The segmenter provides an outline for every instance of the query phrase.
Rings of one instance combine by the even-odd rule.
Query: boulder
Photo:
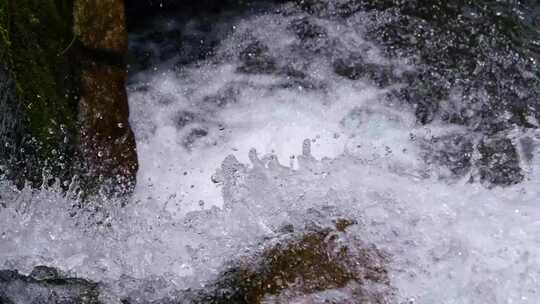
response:
[[[458,177],[462,177],[469,173],[473,164],[472,158],[474,145],[472,138],[466,134],[455,133],[441,136],[434,137],[427,141],[421,143],[424,150],[423,156],[426,162],[426,163],[444,167],[448,170],[451,176]]]
[[[516,184],[522,181],[524,177],[521,169],[519,156],[516,149],[511,140],[505,137],[498,136],[498,137],[485,138],[480,143],[478,149],[481,155],[481,156],[477,163],[480,181],[491,185],[506,186]]]
[[[126,77],[126,71],[122,68],[101,64],[95,64],[94,66],[85,68],[82,72],[81,79],[81,96],[79,106],[80,138],[79,148],[81,157],[80,167],[87,177],[86,187],[93,183],[97,186],[107,184],[111,186],[113,191],[121,193],[129,192],[134,185],[137,168],[137,160],[134,136],[128,120],[129,114],[125,85]]]
[[[9,96],[2,101],[7,111],[1,113],[1,121],[11,125],[7,132],[10,145],[0,156],[0,161],[5,168],[4,173],[21,185],[26,179],[36,185],[41,184],[43,175],[67,178],[71,173],[69,164],[73,161],[76,132],[77,99],[76,72],[77,67],[73,64],[74,54],[69,46],[73,38],[71,27],[71,7],[69,1],[37,1],[33,0],[13,1],[3,1],[0,5],[0,27],[2,31],[2,57],[3,73],[10,79],[1,86],[11,86]]]
[[[0,97],[0,124],[6,126],[0,133],[6,144],[0,150],[0,175],[5,175],[22,186],[27,180],[37,187],[55,177],[67,182],[75,175],[82,175],[86,190],[106,180],[122,181],[122,189],[126,182],[132,188],[137,168],[137,162],[134,137],[129,125],[127,96],[125,86],[126,74],[124,65],[127,49],[127,37],[123,1],[109,0],[59,0],[23,0],[19,1],[7,0],[0,3],[0,54],[2,65],[0,69],[0,87],[4,89]],[[103,155],[103,159],[92,157],[93,153]]]
[[[245,49],[240,52],[239,57],[241,64],[238,68],[238,72],[249,74],[269,74],[273,73],[277,71],[276,63],[274,59],[270,56],[268,47],[257,40],[248,45]]]
[[[80,89],[79,122],[81,126],[79,148],[82,163],[81,167],[88,180],[87,184],[103,185],[104,183],[111,187],[109,191],[116,193],[130,192],[134,185],[135,177],[138,168],[135,139],[129,123],[129,112],[126,88],[127,71],[125,65],[125,59],[127,55],[127,31],[124,0],[75,0],[74,5],[74,32],[82,44],[83,53]]]
[[[74,5],[74,32],[80,40],[84,47],[96,50],[102,50],[107,51],[121,55],[127,52],[128,39],[127,35],[125,11],[123,0],[75,0]]]
[[[297,7],[309,14],[326,19],[366,20],[365,38],[379,47],[385,57],[406,59],[415,69],[393,74],[390,69],[372,68],[358,54],[334,59],[333,67],[336,74],[351,80],[367,79],[382,87],[394,83],[402,85],[391,89],[389,98],[408,104],[414,111],[418,124],[425,125],[435,122],[460,125],[474,138],[490,138],[470,149],[471,144],[460,140],[437,139],[431,149],[436,150],[443,146],[451,147],[450,151],[433,154],[427,157],[428,162],[443,164],[455,175],[462,176],[472,165],[479,173],[479,179],[488,186],[498,185],[507,186],[520,182],[523,178],[513,143],[499,139],[515,129],[537,129],[540,118],[540,82],[538,64],[539,54],[533,41],[539,41],[539,34],[533,12],[536,5],[533,1],[494,3],[485,0],[473,1],[447,1],[431,0],[427,1],[371,0],[296,0]],[[473,162],[469,156],[477,152],[482,155],[480,161]],[[464,151],[463,156],[458,155],[460,150]],[[519,12],[527,12],[522,17]]]
[[[99,293],[97,284],[83,279],[62,277],[56,269],[44,266],[36,266],[30,275],[26,276],[12,270],[0,270],[0,303],[13,304],[34,304],[45,303],[68,304],[74,303],[87,304],[99,304]]]
[[[373,245],[363,242],[346,229],[355,222],[343,218],[335,220],[334,228],[311,226],[296,232],[292,225],[283,228],[280,236],[263,242],[261,251],[254,256],[240,257],[218,275],[216,280],[205,285],[204,289],[192,291],[184,291],[173,297],[154,302],[158,304],[167,303],[215,304],[228,303],[246,304],[271,303],[289,303],[301,299],[310,303],[393,303],[395,290],[391,285],[387,270],[388,256]]]
[[[381,304],[395,303],[395,289],[392,285],[387,271],[389,256],[374,245],[363,241],[358,236],[357,230],[349,229],[355,222],[341,217],[337,217],[323,222],[308,222],[303,226],[295,226],[288,224],[278,229],[276,236],[262,240],[259,244],[255,244],[250,254],[236,257],[219,272],[215,279],[204,284],[201,288],[171,291],[169,297],[152,301],[136,292],[120,300],[125,304],[151,303],[156,304],[222,304],[229,303],[242,304],[307,302],[308,303],[339,303],[362,304],[366,303]],[[0,303],[18,304],[51,303],[71,303],[94,304],[100,303],[99,299],[107,297],[98,284],[84,279],[66,277],[57,269],[46,266],[36,266],[28,276],[13,270],[0,270]],[[147,288],[144,293],[153,293],[152,288]]]

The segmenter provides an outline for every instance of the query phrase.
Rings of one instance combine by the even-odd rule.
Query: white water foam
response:
[[[389,108],[385,99],[386,89],[379,89],[364,82],[354,82],[335,76],[331,70],[331,59],[350,48],[362,48],[373,62],[385,65],[393,64],[404,70],[410,67],[382,59],[374,46],[365,41],[348,27],[341,29],[328,25],[330,39],[342,48],[328,46],[327,55],[313,58],[306,55],[287,26],[295,17],[279,18],[269,15],[238,24],[232,36],[222,43],[217,62],[209,61],[186,67],[179,71],[172,69],[172,65],[164,64],[154,73],[139,76],[139,83],[144,83],[145,90],[131,92],[130,99],[135,131],[139,136],[138,146],[141,162],[139,190],[146,196],[150,193],[153,199],[182,201],[174,207],[176,213],[179,205],[186,212],[198,209],[200,201],[209,206],[222,206],[220,191],[209,178],[222,161],[224,155],[231,154],[246,163],[249,149],[255,148],[265,154],[272,153],[283,161],[294,156],[299,143],[308,138],[312,140],[316,157],[334,157],[348,150],[368,158],[380,158],[391,153],[394,160],[398,158],[409,165],[417,163],[414,154],[403,152],[414,149],[406,135],[415,128],[414,117],[398,105]],[[238,73],[239,62],[236,57],[239,51],[254,40],[246,37],[254,37],[269,47],[269,53],[275,57],[282,69],[297,69],[306,75],[301,83],[287,74],[259,75]],[[206,134],[203,138],[186,144],[187,139],[194,130]]]
[[[401,61],[383,58],[374,46],[362,38],[362,17],[351,23],[312,20],[327,30],[328,39],[315,41],[311,48],[321,52],[304,51],[287,26],[291,20],[304,16],[271,14],[248,18],[235,25],[233,32],[221,45],[215,58],[175,70],[168,61],[151,72],[140,73],[131,88],[130,103],[140,159],[137,192],[132,202],[123,208],[114,202],[97,200],[81,211],[77,207],[78,201],[50,189],[16,191],[3,182],[0,203],[0,268],[15,268],[27,273],[38,264],[54,266],[70,274],[103,282],[113,302],[126,295],[150,301],[165,297],[172,290],[199,286],[216,275],[226,262],[238,255],[257,251],[254,246],[265,237],[275,236],[284,223],[299,224],[321,216],[328,208],[359,221],[349,231],[389,253],[391,284],[398,290],[397,303],[537,303],[540,278],[540,160],[538,146],[540,134],[516,132],[513,136],[516,142],[526,135],[536,143],[533,160],[526,165],[526,181],[512,187],[488,189],[478,184],[440,179],[435,169],[423,163],[418,139],[457,131],[444,125],[418,126],[410,109],[385,94],[390,88],[378,88],[366,81],[352,81],[336,76],[331,69],[331,61],[345,52],[362,49],[367,60],[378,64],[396,66],[398,70],[414,69]],[[243,74],[236,71],[240,63],[236,55],[255,38],[267,46],[277,65],[298,68],[307,75],[303,83],[285,74]]]

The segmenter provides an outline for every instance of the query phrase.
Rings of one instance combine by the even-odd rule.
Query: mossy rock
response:
[[[10,140],[11,147],[2,151],[1,160],[8,169],[3,172],[17,181],[28,180],[35,183],[41,183],[43,171],[51,176],[64,177],[69,175],[69,165],[74,153],[73,144],[75,140],[77,111],[77,66],[74,62],[74,55],[70,48],[74,38],[72,32],[72,0],[7,0],[0,5],[0,29],[1,57],[10,80],[14,83],[15,96],[5,101],[9,111],[18,116],[3,115],[2,121],[11,121],[11,128],[2,130],[0,136]]]
[[[118,0],[76,0],[74,7],[74,16],[75,22],[74,27],[74,31],[86,48],[105,50],[119,54],[124,54],[127,50],[128,45],[126,27],[124,1]]]
[[[12,93],[0,96],[0,107],[3,111],[0,117],[0,125],[4,126],[0,136],[8,144],[0,148],[0,173],[17,182],[20,186],[28,180],[35,186],[51,181],[53,177],[62,181],[64,185],[76,175],[82,176],[83,190],[94,193],[102,186],[100,181],[119,178],[123,181],[114,184],[129,184],[128,189],[132,188],[137,168],[134,136],[129,126],[125,80],[126,74],[124,63],[127,45],[123,0],[8,0],[0,4],[0,56],[6,64],[0,68],[0,78],[5,79],[0,85]],[[110,157],[105,161],[101,158],[93,160],[94,154]]]

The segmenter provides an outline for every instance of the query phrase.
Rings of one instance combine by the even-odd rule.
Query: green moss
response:
[[[7,49],[8,51],[10,43],[9,40],[9,18],[8,11],[7,2],[3,1],[4,2],[0,2],[0,59],[3,59],[0,62],[8,62],[8,54]]]
[[[23,154],[26,159],[26,177],[37,182],[41,175],[41,168],[47,163],[55,175],[66,168],[73,151],[72,142],[74,138],[77,112],[76,87],[76,64],[72,64],[73,54],[64,50],[72,42],[72,0],[6,0],[0,6],[0,36],[5,48],[0,58],[9,60],[8,64],[16,84],[17,93],[27,135],[21,141],[21,147],[26,149]]]

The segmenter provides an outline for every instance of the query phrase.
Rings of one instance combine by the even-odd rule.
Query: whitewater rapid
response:
[[[386,58],[375,44],[365,39],[364,31],[371,21],[360,13],[344,21],[313,18],[296,11],[250,15],[217,22],[211,32],[220,43],[208,58],[186,62],[181,52],[166,56],[160,45],[146,40],[144,33],[132,36],[133,46],[151,49],[160,61],[133,73],[128,87],[132,123],[136,136],[140,165],[136,193],[126,206],[97,198],[81,211],[77,198],[53,188],[15,190],[6,182],[0,183],[0,267],[29,272],[35,265],[53,265],[66,273],[103,283],[105,301],[113,303],[125,295],[149,301],[161,299],[174,290],[199,287],[219,273],[226,262],[254,251],[261,239],[279,234],[280,227],[289,223],[300,226],[311,220],[330,221],[332,216],[347,216],[359,222],[349,230],[390,255],[389,276],[397,292],[396,303],[537,303],[540,291],[540,132],[517,128],[507,133],[518,148],[525,137],[530,144],[532,157],[520,157],[525,181],[512,186],[491,188],[474,181],[474,168],[459,177],[426,160],[431,138],[470,132],[463,127],[452,126],[437,120],[425,126],[417,123],[413,108],[388,93],[404,84],[399,77],[417,68],[406,58]],[[348,79],[334,73],[334,61],[360,55],[366,63],[392,69],[388,77],[398,79],[382,85],[368,78]],[[164,32],[180,29],[197,37],[198,20],[182,23],[169,19],[156,21]],[[292,25],[309,26],[307,36]]]

